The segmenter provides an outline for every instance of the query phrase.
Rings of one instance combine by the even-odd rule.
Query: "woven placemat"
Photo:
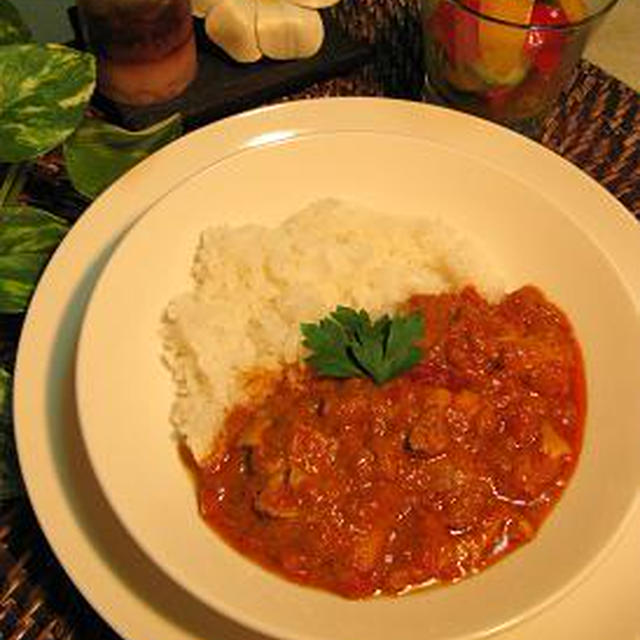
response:
[[[588,62],[582,61],[572,83],[555,106],[544,126],[541,142],[582,169],[617,197],[636,217],[640,220],[640,95],[635,91]]]
[[[0,504],[0,638],[8,640],[59,640],[73,638],[90,638],[94,640],[114,640],[119,637],[92,610],[61,568],[39,528],[28,501],[24,498]],[[603,185],[640,220],[640,95],[591,64],[583,61],[578,67],[572,82],[558,101],[543,127],[540,142],[580,167]],[[417,100],[423,99],[423,69],[418,0],[344,0],[331,11],[347,32],[370,43],[374,52],[371,63],[352,74],[324,81],[283,99],[287,100],[326,96],[384,96]],[[89,203],[71,189],[60,163],[54,158],[48,158],[37,165],[28,182],[27,197],[29,202],[63,214],[72,221],[80,215]],[[0,318],[0,361],[11,364],[21,323],[20,317]]]

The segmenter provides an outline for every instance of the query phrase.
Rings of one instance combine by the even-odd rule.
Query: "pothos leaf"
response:
[[[32,37],[29,28],[22,19],[18,11],[9,0],[0,0],[0,45],[5,45],[30,41]]]
[[[22,483],[17,462],[17,456],[12,432],[11,401],[12,377],[5,369],[0,368],[0,499],[12,498],[21,493],[22,489]]]
[[[16,313],[24,311],[42,270],[52,252],[64,236],[68,227],[64,221],[44,211],[32,207],[10,206],[0,208],[0,313]]]
[[[18,162],[34,158],[56,147],[73,132],[82,119],[95,85],[95,61],[92,55],[57,44],[15,44],[3,47],[0,57],[0,156],[0,162]]]
[[[20,253],[30,253],[49,252],[58,245],[68,230],[68,225],[64,220],[45,211],[30,206],[5,206],[0,208],[0,255],[4,255]]]
[[[18,203],[21,194],[27,181],[28,176],[26,168],[28,163],[24,162],[22,163],[16,163],[8,165],[0,186],[0,206]]]
[[[63,147],[67,171],[75,188],[83,195],[94,198],[119,177],[144,158],[178,137],[182,134],[181,116],[176,114],[145,130],[132,132],[95,119],[86,119],[65,143]]]
[[[42,270],[47,262],[48,255],[41,253],[33,254],[15,254],[7,256],[0,256],[0,313],[19,313],[25,310]]]

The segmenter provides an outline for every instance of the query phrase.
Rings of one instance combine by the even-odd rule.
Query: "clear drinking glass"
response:
[[[569,80],[590,36],[618,0],[422,0],[422,15],[425,45],[426,83],[434,98],[448,105],[506,125],[533,137],[537,137],[542,122],[556,99]]]
[[[138,105],[145,105],[167,101],[183,92],[197,74],[197,60],[192,18],[189,0],[76,0],[85,39],[98,60],[98,89],[105,96],[119,103]]]

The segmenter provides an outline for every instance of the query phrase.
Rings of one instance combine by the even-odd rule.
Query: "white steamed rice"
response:
[[[248,225],[239,227],[217,226],[203,231],[193,264],[193,288],[170,301],[163,322],[164,354],[177,388],[171,417],[178,433],[199,462],[206,457],[224,421],[225,411],[247,393],[242,375],[253,368],[276,369],[283,363],[292,363],[303,356],[299,323],[317,321],[340,304],[368,310],[372,315],[389,311],[414,293],[438,293],[471,284],[492,301],[503,295],[503,285],[488,259],[471,240],[438,219],[392,217],[331,198],[311,204],[276,228]]]

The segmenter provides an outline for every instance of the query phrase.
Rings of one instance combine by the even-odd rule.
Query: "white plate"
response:
[[[184,182],[151,208],[121,242],[99,280],[86,313],[78,350],[77,393],[81,427],[93,468],[110,503],[140,547],[179,584],[211,606],[249,626],[281,638],[304,640],[365,638],[383,640],[395,634],[407,640],[424,638],[425,607],[429,608],[428,627],[434,638],[457,638],[482,633],[519,620],[546,605],[582,576],[618,531],[635,500],[640,482],[640,396],[634,391],[640,374],[640,326],[634,301],[616,270],[616,258],[600,251],[581,228],[583,212],[564,209],[515,175],[476,157],[427,138],[384,132],[336,130],[274,139],[222,161]],[[319,197],[337,197],[397,215],[440,215],[476,238],[490,256],[497,258],[512,287],[533,281],[569,314],[583,347],[589,388],[589,407],[584,449],[576,476],[556,512],[532,544],[480,576],[449,589],[439,589],[396,600],[374,599],[356,604],[317,590],[305,589],[285,581],[237,555],[205,526],[198,514],[191,478],[180,462],[168,417],[174,390],[160,359],[159,321],[169,299],[189,287],[189,272],[200,232],[210,224],[276,223]],[[599,504],[598,519],[593,521],[593,504]],[[624,401],[626,413],[618,415]]]
[[[32,500],[50,542],[84,594],[120,632],[134,639],[154,635],[166,638],[216,637],[245,637],[249,634],[212,613],[165,579],[133,546],[113,517],[92,476],[78,438],[69,381],[73,348],[81,315],[96,276],[119,234],[145,209],[175,185],[204,168],[251,147],[267,148],[276,136],[295,138],[309,132],[322,133],[329,145],[338,131],[369,131],[379,138],[389,134],[424,140],[453,152],[461,152],[472,158],[481,158],[517,177],[533,191],[542,191],[565,213],[576,219],[582,229],[610,258],[633,296],[640,290],[640,279],[636,263],[638,246],[637,228],[628,213],[600,188],[563,161],[523,139],[479,121],[445,111],[408,104],[371,100],[335,100],[291,105],[250,114],[209,127],[187,137],[142,164],[100,198],[76,226],[50,264],[34,298],[23,333],[16,374],[16,417],[19,454]],[[580,590],[597,601],[598,590],[592,583]],[[359,185],[352,183],[350,196],[355,197]],[[588,624],[582,627],[592,631],[596,626]],[[429,627],[426,620],[423,637]]]

